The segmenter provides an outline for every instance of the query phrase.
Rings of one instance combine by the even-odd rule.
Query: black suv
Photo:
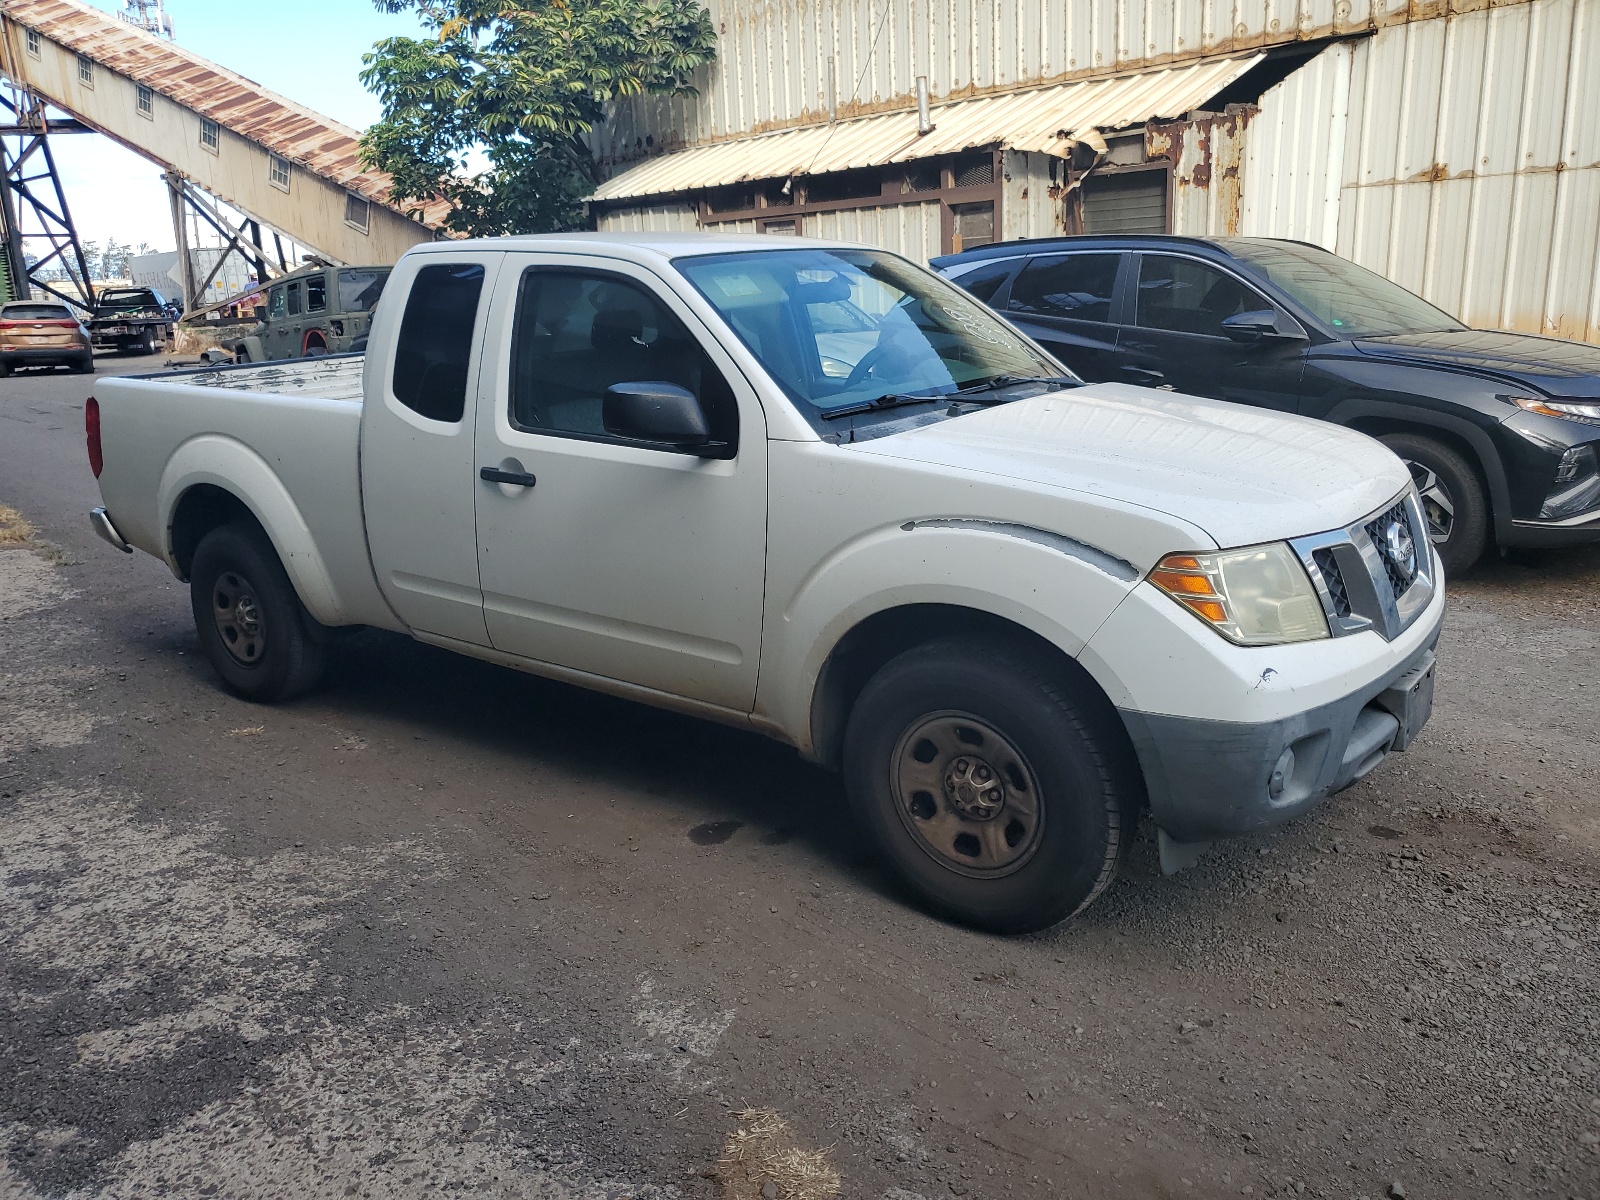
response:
[[[1600,539],[1600,347],[1531,335],[1471,329],[1394,283],[1314,245],[1271,238],[1081,237],[1000,243],[932,261],[935,269],[1002,313],[1085,380],[1153,386],[1320,418],[1372,434],[1406,461],[1421,493],[1432,537],[1448,569],[1461,570],[1478,560],[1492,538],[1500,546],[1552,546]]]

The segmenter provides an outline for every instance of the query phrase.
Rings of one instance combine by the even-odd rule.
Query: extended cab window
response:
[[[474,328],[485,274],[481,264],[433,264],[421,268],[412,284],[397,341],[392,385],[396,399],[423,417],[446,422],[459,422],[463,416]]]
[[[527,431],[597,438],[607,437],[601,412],[608,387],[623,382],[663,381],[677,384],[695,394],[704,408],[714,439],[734,444],[737,434],[737,407],[727,382],[683,323],[644,288],[614,275],[534,268],[522,277],[512,362],[511,418],[514,425]]]
[[[1112,322],[1112,303],[1121,255],[1114,253],[1091,254],[1086,253],[1035,259],[1025,267],[1012,286],[1008,309],[1015,312],[1105,323]]]
[[[1226,336],[1222,324],[1226,318],[1243,312],[1269,309],[1273,305],[1226,272],[1196,260],[1158,255],[1145,255],[1141,258],[1137,292],[1135,324],[1147,328],[1220,337]]]

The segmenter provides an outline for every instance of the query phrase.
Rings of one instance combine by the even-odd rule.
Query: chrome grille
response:
[[[1351,606],[1341,570],[1331,549],[1325,547],[1313,551],[1313,557],[1316,565],[1319,569],[1333,607],[1333,614],[1341,618],[1348,618],[1351,614]]]
[[[1334,637],[1372,630],[1391,640],[1410,626],[1431,601],[1438,586],[1436,557],[1428,539],[1417,532],[1426,528],[1414,488],[1373,515],[1342,529],[1291,541],[1315,587]]]

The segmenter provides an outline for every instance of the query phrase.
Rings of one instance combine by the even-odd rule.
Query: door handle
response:
[[[480,479],[486,482],[516,486],[533,487],[536,483],[536,477],[532,473],[507,470],[495,467],[484,466],[480,470]]]
[[[1123,366],[1120,371],[1140,383],[1157,383],[1164,380],[1164,373],[1156,370],[1132,366]]]

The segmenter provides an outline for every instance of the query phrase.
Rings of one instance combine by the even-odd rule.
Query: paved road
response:
[[[348,641],[324,692],[283,708],[255,708],[224,694],[197,651],[184,588],[147,556],[124,557],[91,537],[83,516],[97,497],[81,448],[82,377],[0,380],[0,498],[39,525],[35,545],[0,553],[0,1197],[416,1197],[446,1192],[535,1197],[758,1197],[769,1169],[790,1197],[1320,1196],[1593,1197],[1600,1195],[1600,961],[1596,717],[1600,712],[1600,554],[1574,553],[1492,568],[1454,587],[1434,723],[1415,750],[1288,830],[1227,846],[1178,878],[1161,878],[1147,839],[1103,901],[1073,925],[1011,941],[951,929],[912,910],[884,884],[846,820],[834,778],[753,737],[478,664],[383,634]]]

